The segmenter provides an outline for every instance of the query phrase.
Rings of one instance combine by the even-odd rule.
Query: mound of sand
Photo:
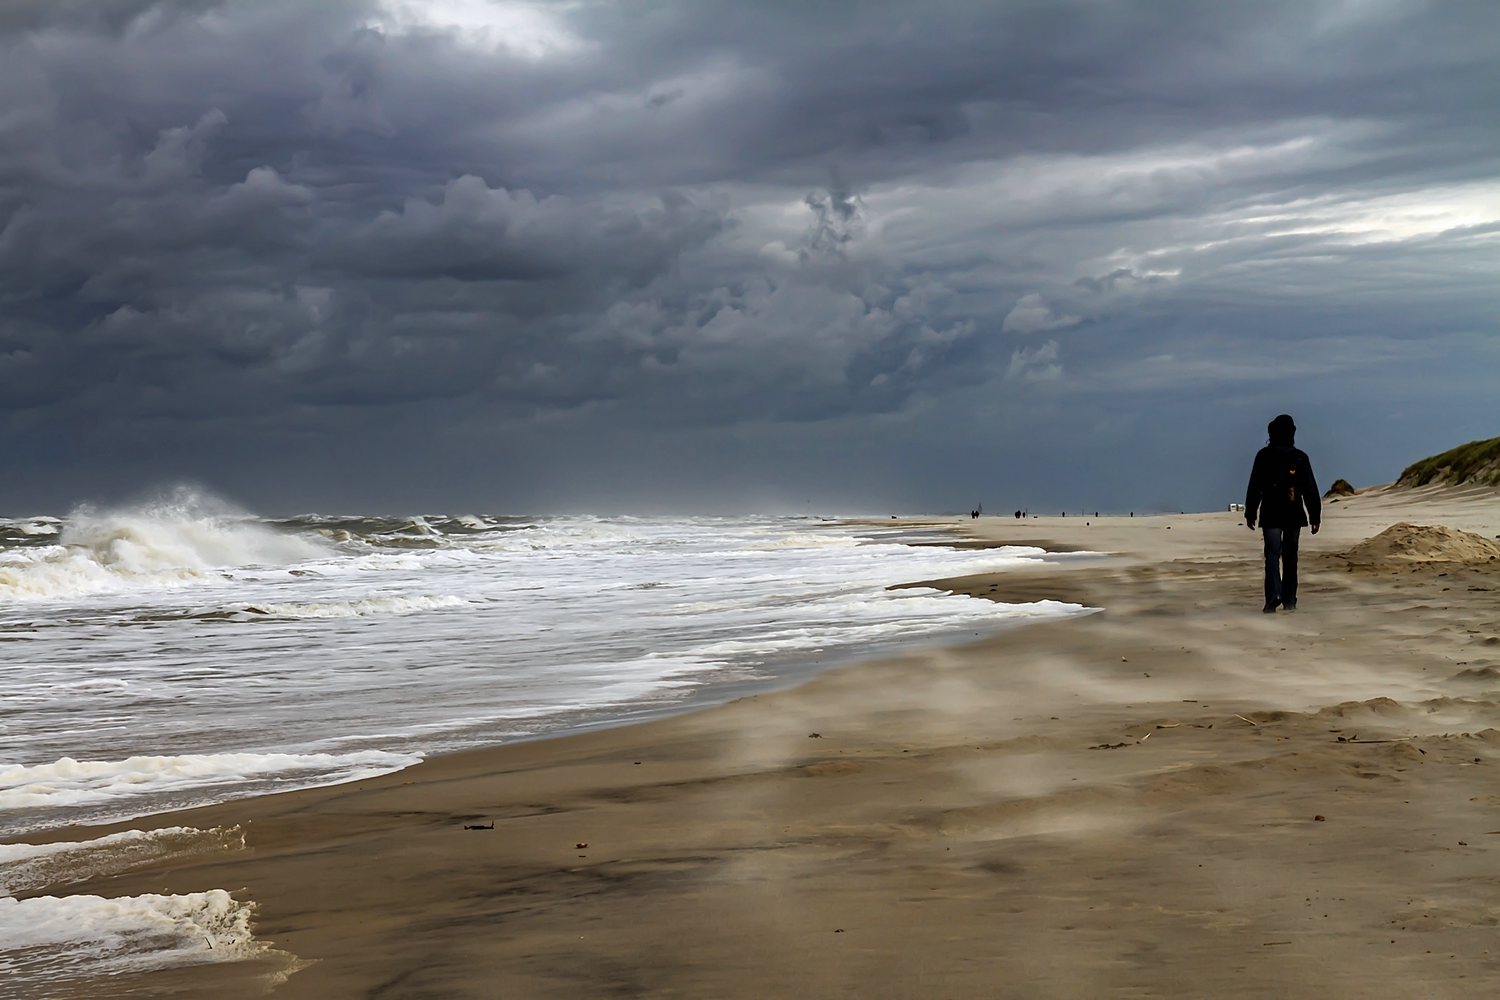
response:
[[[1478,563],[1500,560],[1500,544],[1481,535],[1447,527],[1400,522],[1349,549],[1344,555],[1352,564],[1379,564],[1425,562]]]
[[[1355,495],[1357,491],[1347,480],[1339,477],[1323,495],[1324,500]]]

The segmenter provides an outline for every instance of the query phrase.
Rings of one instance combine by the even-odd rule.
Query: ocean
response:
[[[1035,548],[965,550],[942,546],[941,530],[812,517],[531,517],[479,515],[255,517],[200,493],[182,492],[136,508],[0,521],[0,837],[129,818],[245,796],[358,779],[407,767],[425,756],[626,721],[713,701],[825,666],[913,644],[968,638],[1021,622],[1080,614],[1086,609],[1056,602],[1010,605],[895,584],[1007,569],[1044,558]],[[236,833],[176,829],[62,851],[0,845],[0,897],[108,869],[109,859],[222,848]],[[63,900],[0,898],[0,970],[7,969],[7,934],[40,935],[65,951],[78,941],[37,927],[77,927],[77,895]],[[248,918],[229,898],[200,894],[109,902],[127,923],[186,908],[189,940],[209,917],[248,942]],[[94,941],[85,948],[97,964],[111,948]]]

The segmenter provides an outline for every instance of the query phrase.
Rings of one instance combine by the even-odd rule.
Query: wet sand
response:
[[[942,585],[995,600],[1081,600],[1101,613],[829,671],[797,687],[647,724],[443,757],[377,780],[250,800],[65,835],[81,839],[127,827],[243,825],[250,848],[53,890],[117,895],[225,888],[258,904],[257,935],[308,962],[274,991],[282,998],[775,997],[944,998],[1203,996],[1308,997],[1493,997],[1500,988],[1500,617],[1500,564],[1352,568],[1333,554],[1401,519],[1500,535],[1500,497],[1490,491],[1363,494],[1328,508],[1323,533],[1304,536],[1301,611],[1261,615],[1259,540],[1235,514],[951,521],[977,541],[1046,540],[1051,548],[1115,553]],[[83,995],[254,996],[282,959],[118,978]]]

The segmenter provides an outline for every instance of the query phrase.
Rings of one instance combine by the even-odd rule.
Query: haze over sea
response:
[[[805,517],[303,516],[279,520],[255,517],[214,498],[183,490],[152,504],[111,511],[80,509],[65,517],[0,518],[0,645],[9,668],[0,703],[0,835],[78,823],[95,823],[243,796],[355,779],[406,767],[427,755],[617,721],[769,682],[783,672],[877,652],[902,643],[968,636],[1024,620],[1079,614],[1084,608],[1051,602],[1011,606],[924,589],[887,590],[893,584],[1001,569],[1041,559],[1041,549],[961,550],[913,543],[911,530]]]

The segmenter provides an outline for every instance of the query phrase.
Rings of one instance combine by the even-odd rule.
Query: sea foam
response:
[[[32,892],[48,887],[82,882],[97,877],[115,875],[143,864],[193,855],[243,849],[246,843],[241,827],[201,829],[176,826],[150,830],[129,830],[85,841],[65,841],[43,844],[0,844],[0,896]]]
[[[251,959],[271,951],[267,943],[255,940],[251,925],[254,904],[237,901],[221,888],[178,895],[148,894],[130,897],[106,898],[94,895],[46,896],[24,899],[0,898],[0,997],[35,998],[55,995],[73,995],[66,981],[129,972]]]
[[[47,809],[93,805],[212,786],[223,787],[270,777],[295,779],[299,774],[317,773],[320,785],[356,780],[398,770],[420,761],[420,756],[371,750],[342,754],[237,753],[167,756],[138,756],[119,761],[77,760],[66,757],[49,764],[0,766],[0,813],[6,810]]]
[[[68,598],[145,588],[179,587],[210,579],[224,570],[254,566],[281,566],[329,555],[329,548],[309,538],[277,531],[228,506],[191,491],[179,490],[168,498],[138,507],[102,512],[80,507],[62,523],[61,530],[37,519],[9,524],[20,533],[56,543],[9,547],[0,552],[0,600]]]
[[[345,601],[301,604],[268,602],[245,606],[244,611],[250,615],[272,618],[299,619],[344,618],[383,614],[404,614],[423,611],[465,607],[469,602],[455,595],[435,596],[411,596],[373,597]]]

